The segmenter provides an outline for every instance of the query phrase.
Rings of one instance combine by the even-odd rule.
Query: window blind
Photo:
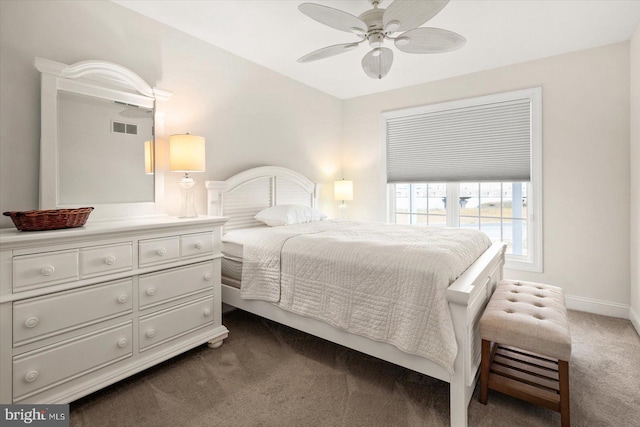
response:
[[[396,113],[386,118],[387,178],[388,183],[487,181],[530,181],[532,124],[531,98],[518,99],[454,108],[418,113],[413,109],[406,115]]]

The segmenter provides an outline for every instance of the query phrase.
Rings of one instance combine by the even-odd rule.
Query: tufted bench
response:
[[[502,280],[498,285],[480,320],[480,334],[482,339],[480,403],[487,404],[489,388],[561,413],[561,426],[570,426],[569,399],[569,361],[571,357],[571,339],[563,293],[561,288],[544,284],[520,281]]]

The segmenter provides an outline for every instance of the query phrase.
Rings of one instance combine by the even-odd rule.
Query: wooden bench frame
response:
[[[569,362],[560,360],[512,347],[505,346],[482,339],[481,368],[481,385],[479,401],[483,404],[487,404],[489,388],[514,397],[561,413],[561,427],[570,427],[569,382]]]

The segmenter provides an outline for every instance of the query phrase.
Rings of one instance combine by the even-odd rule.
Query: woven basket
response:
[[[9,212],[4,212],[3,215],[11,217],[17,229],[21,231],[38,231],[80,227],[85,224],[94,207],[85,207],[83,208],[47,210],[15,211]]]

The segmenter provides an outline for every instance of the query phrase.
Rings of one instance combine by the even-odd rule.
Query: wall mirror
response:
[[[157,100],[169,100],[171,93],[150,86],[135,73],[119,65],[103,61],[84,61],[71,65],[63,64],[36,57],[35,66],[41,73],[41,122],[40,209],[88,206],[96,207],[91,219],[102,219],[129,216],[145,216],[158,214],[162,174],[155,165],[156,123],[155,105]]]

